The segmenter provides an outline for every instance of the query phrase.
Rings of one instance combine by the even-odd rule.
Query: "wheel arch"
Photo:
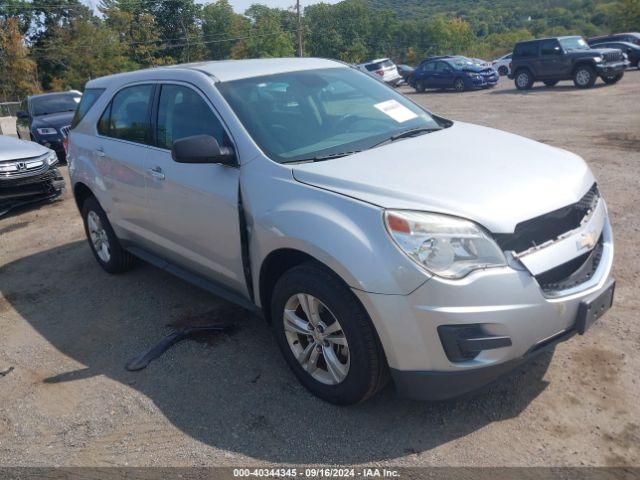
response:
[[[581,67],[582,67],[586,66],[595,71],[595,67],[594,63],[588,60],[579,60],[573,66],[571,75],[574,76],[577,70]]]
[[[312,255],[296,248],[280,248],[269,253],[262,263],[260,269],[258,281],[258,286],[260,303],[264,316],[269,324],[271,321],[271,300],[275,284],[282,275],[292,268],[298,265],[309,262],[314,263],[329,272],[345,284],[350,289],[347,281],[333,269],[324,262]]]
[[[91,189],[85,184],[81,182],[77,182],[74,186],[73,191],[74,197],[78,210],[82,210],[82,206],[88,197],[92,197],[96,197],[95,196]]]

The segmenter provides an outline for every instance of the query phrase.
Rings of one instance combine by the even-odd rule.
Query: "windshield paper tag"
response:
[[[389,100],[374,105],[375,109],[376,108],[397,122],[402,123],[414,119],[418,117],[415,113],[395,100]]]

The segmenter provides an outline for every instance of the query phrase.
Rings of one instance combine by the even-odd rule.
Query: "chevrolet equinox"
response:
[[[114,75],[88,81],[70,133],[69,156],[73,191],[94,257],[105,271],[118,274],[131,268],[136,256],[263,316],[269,322],[288,365],[306,388],[326,401],[344,405],[365,401],[392,379],[399,393],[418,399],[446,399],[475,390],[575,333],[583,334],[612,304],[614,281],[610,276],[614,244],[606,206],[590,169],[577,155],[508,133],[435,116],[377,80],[345,64],[318,58],[204,62]]]

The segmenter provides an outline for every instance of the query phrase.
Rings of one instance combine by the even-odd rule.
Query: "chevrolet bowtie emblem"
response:
[[[596,244],[598,240],[598,236],[595,231],[581,233],[577,241],[577,250],[588,249],[592,249]]]

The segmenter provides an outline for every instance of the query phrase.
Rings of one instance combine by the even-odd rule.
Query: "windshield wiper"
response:
[[[402,132],[394,135],[374,145],[370,148],[375,148],[394,141],[401,139],[408,138],[419,135],[424,134],[435,132],[444,129],[441,127],[436,128],[430,127],[419,127]]]
[[[339,158],[351,155],[359,152],[362,150],[355,150],[351,151],[329,154],[325,155],[319,155],[311,158],[294,160],[282,163],[308,163],[317,162]]]

